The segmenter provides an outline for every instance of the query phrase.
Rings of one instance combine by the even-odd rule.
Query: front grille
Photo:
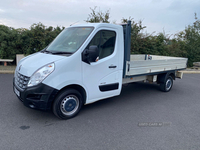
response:
[[[29,80],[29,77],[23,75],[18,72],[16,72],[15,83],[19,88],[24,89],[26,88]]]

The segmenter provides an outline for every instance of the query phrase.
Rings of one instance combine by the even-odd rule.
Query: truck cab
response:
[[[18,98],[27,106],[33,108],[45,110],[50,109],[54,106],[53,109],[57,116],[61,118],[68,118],[74,115],[73,110],[79,110],[81,105],[91,103],[98,100],[118,95],[121,93],[123,69],[124,43],[123,26],[104,23],[98,23],[96,24],[89,24],[73,26],[70,27],[61,32],[53,42],[45,49],[22,59],[16,68],[15,72],[13,86],[14,84],[14,90]],[[61,96],[62,101],[58,103],[54,100]],[[72,91],[71,95],[67,98],[66,95],[67,91]]]

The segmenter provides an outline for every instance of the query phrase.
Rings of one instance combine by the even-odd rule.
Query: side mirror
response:
[[[98,47],[93,45],[94,46],[90,46],[89,49],[85,49],[82,53],[82,61],[83,61],[89,64],[92,62],[95,62],[97,57],[99,56],[99,51]]]

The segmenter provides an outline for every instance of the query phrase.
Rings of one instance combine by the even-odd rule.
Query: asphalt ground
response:
[[[35,150],[39,149],[80,150],[130,150],[134,149],[139,150],[187,150],[200,149],[200,78],[200,74],[184,74],[183,80],[177,78],[171,91],[167,93],[159,91],[158,85],[153,84],[137,83],[124,85],[120,96],[107,99],[88,105],[84,106],[79,115],[73,119],[67,120],[61,120],[55,117],[51,111],[45,112],[31,109],[24,106],[15,95],[12,90],[12,82],[13,74],[0,74],[0,149],[5,150],[20,150],[24,149]]]

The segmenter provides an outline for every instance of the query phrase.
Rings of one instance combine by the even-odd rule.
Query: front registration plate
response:
[[[20,97],[20,92],[14,87],[15,94],[19,97]]]

